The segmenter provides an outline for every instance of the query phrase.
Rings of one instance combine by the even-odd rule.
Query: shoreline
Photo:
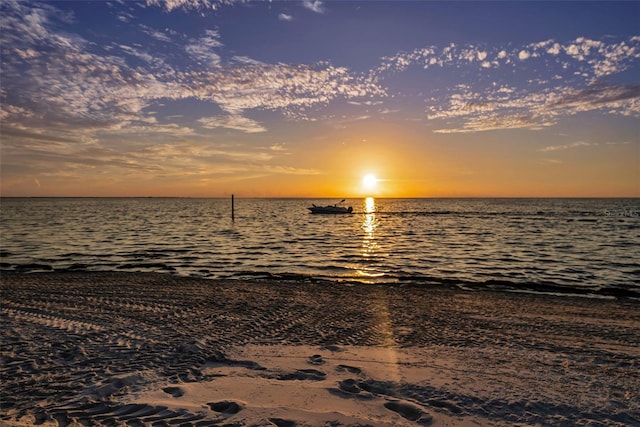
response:
[[[0,275],[63,274],[78,274],[82,275],[105,274],[145,275],[150,274],[170,275],[179,278],[243,284],[252,283],[272,283],[277,285],[284,283],[297,283],[330,286],[369,286],[400,287],[424,289],[438,289],[475,292],[499,292],[518,293],[567,298],[616,299],[640,302],[640,291],[629,287],[573,287],[551,282],[535,283],[496,279],[487,279],[483,281],[473,281],[456,278],[450,278],[422,276],[408,276],[388,277],[389,281],[381,280],[372,281],[365,279],[359,280],[348,276],[326,277],[310,274],[284,272],[274,273],[266,271],[255,271],[229,276],[197,276],[178,273],[176,269],[163,263],[150,262],[127,266],[132,268],[139,267],[147,270],[132,270],[125,268],[98,270],[89,269],[86,264],[74,264],[66,268],[55,268],[50,264],[32,263],[13,265],[9,268],[0,268]]]
[[[541,294],[454,289],[441,286],[389,286],[268,280],[240,281],[188,278],[165,273],[85,272],[1,274],[2,375],[2,423],[9,425],[79,425],[91,423],[102,425],[164,425],[168,423],[191,425],[345,425],[564,425],[585,424],[622,425],[640,422],[640,309],[640,303],[632,299],[567,298]]]

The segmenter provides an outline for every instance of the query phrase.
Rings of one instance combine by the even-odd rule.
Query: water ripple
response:
[[[250,271],[260,276],[298,275],[326,280],[361,281],[376,283],[434,282],[463,284],[490,283],[524,288],[567,287],[574,289],[638,289],[640,266],[640,201],[636,199],[418,199],[347,200],[354,207],[355,215],[335,216],[310,215],[305,208],[318,200],[288,199],[236,199],[235,222],[230,219],[229,200],[215,199],[6,199],[2,200],[0,228],[3,244],[0,252],[2,269],[26,271],[63,269],[157,271],[209,277],[247,277]]]

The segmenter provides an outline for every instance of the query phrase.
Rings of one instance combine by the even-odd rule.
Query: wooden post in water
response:
[[[231,216],[233,222],[235,220],[234,209],[234,196],[232,193],[231,198]]]

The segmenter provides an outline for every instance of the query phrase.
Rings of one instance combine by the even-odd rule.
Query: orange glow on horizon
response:
[[[284,166],[278,166],[280,160],[264,160],[229,169],[213,167],[190,171],[176,170],[171,174],[159,175],[143,169],[131,171],[127,174],[97,174],[94,168],[78,168],[73,171],[81,178],[71,180],[65,175],[41,175],[27,179],[2,180],[1,196],[138,197],[228,197],[233,193],[238,197],[365,198],[478,197],[640,197],[637,170],[630,167],[634,162],[633,145],[587,147],[595,152],[577,159],[570,150],[553,152],[560,160],[554,162],[548,161],[549,154],[536,151],[535,139],[516,147],[506,136],[503,140],[469,135],[448,137],[446,143],[434,141],[431,135],[411,132],[395,123],[363,123],[346,129],[326,131],[291,149]],[[610,161],[597,167],[596,149],[608,150]],[[304,140],[304,135],[292,134],[291,138]]]

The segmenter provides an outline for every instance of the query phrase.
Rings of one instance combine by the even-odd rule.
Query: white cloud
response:
[[[374,72],[378,80],[383,83],[393,78],[393,73],[400,73],[412,67],[420,67],[430,72],[433,65],[456,71],[448,76],[449,80],[475,72],[480,77],[472,84],[476,90],[472,91],[466,86],[452,84],[446,89],[435,92],[436,96],[426,98],[426,116],[428,120],[450,120],[448,124],[436,132],[471,132],[489,130],[522,128],[534,130],[554,125],[560,117],[588,111],[596,111],[624,116],[640,117],[640,86],[607,85],[600,80],[604,77],[626,70],[640,58],[640,36],[621,41],[614,41],[610,38],[601,41],[581,37],[564,44],[551,39],[507,50],[500,47],[449,44],[443,48],[431,46],[383,58],[382,63]],[[527,85],[505,88],[501,86],[484,83],[490,72],[500,76],[504,73],[517,73],[525,78]]]
[[[559,43],[554,43],[552,46],[547,49],[547,53],[551,55],[558,55],[561,51],[561,47]]]
[[[571,113],[598,110],[604,110],[613,111],[623,108],[628,107],[630,102],[634,102],[640,99],[640,86],[611,86],[599,84],[580,89],[568,88],[554,95],[549,96],[544,108],[550,111],[559,110],[563,110]],[[640,118],[640,111],[636,108],[634,112]]]
[[[320,13],[320,14],[324,13],[323,2],[318,0],[303,0],[303,6],[308,9],[316,13]]]
[[[185,11],[194,10],[200,11],[203,10],[216,10],[222,6],[235,4],[238,0],[146,0],[146,4],[163,8],[168,12],[170,12],[176,9],[181,9]]]
[[[208,30],[200,39],[190,41],[185,50],[203,63],[204,70],[172,69],[167,65],[159,72],[153,56],[138,48],[122,45],[117,46],[120,52],[152,63],[150,69],[128,67],[125,57],[113,55],[109,56],[92,54],[84,50],[82,42],[62,48],[48,46],[52,38],[45,35],[43,40],[37,40],[20,50],[30,49],[36,52],[49,51],[48,55],[29,60],[26,73],[18,72],[18,67],[8,62],[3,86],[12,91],[19,91],[23,99],[37,99],[42,108],[50,108],[49,113],[69,119],[75,117],[96,120],[104,126],[112,126],[117,123],[149,122],[153,117],[147,109],[157,99],[173,100],[193,98],[218,105],[233,117],[222,124],[237,128],[256,131],[258,127],[250,121],[239,121],[243,111],[249,109],[281,110],[290,116],[300,113],[306,107],[325,104],[338,97],[349,99],[369,98],[373,95],[384,95],[384,91],[368,77],[353,75],[348,69],[321,64],[312,67],[301,65],[267,64],[244,57],[234,57],[232,63],[223,64],[217,53],[212,51],[221,45],[217,31]]]
[[[54,177],[68,179],[87,174],[94,177],[106,175],[128,177],[146,174],[183,179],[186,174],[209,179],[218,179],[218,175],[236,174],[237,179],[274,174],[318,174],[317,170],[278,165],[277,159],[289,155],[283,145],[230,149],[217,142],[211,129],[228,129],[251,134],[267,131],[265,125],[246,116],[252,110],[272,110],[289,117],[305,117],[309,108],[326,105],[337,98],[367,102],[386,93],[370,76],[325,63],[310,65],[267,64],[245,56],[235,56],[226,63],[219,54],[222,44],[218,32],[209,29],[202,37],[188,40],[167,30],[161,33],[149,27],[136,27],[155,41],[172,44],[171,52],[150,51],[138,44],[117,42],[100,47],[74,34],[60,33],[57,29],[64,16],[48,5],[16,3],[15,9],[3,17],[3,31],[0,36],[3,47],[3,79],[0,91],[0,114],[3,136],[2,151],[3,165],[12,164],[12,172],[4,168],[3,180],[24,179],[25,173],[32,173],[29,179],[32,184],[35,174],[42,180]],[[183,101],[195,100],[223,112],[213,117],[203,117],[192,128],[179,122],[189,120],[179,115],[160,115],[157,106]],[[182,42],[183,51],[201,62],[201,66],[183,62],[185,54],[176,61],[170,56]]]
[[[220,37],[218,32],[214,30],[206,30],[205,35],[197,39],[193,40],[188,44],[186,45],[185,50],[195,59],[205,65],[212,67],[219,65],[221,59],[218,53],[215,51],[222,46],[222,44],[219,39]]]
[[[17,2],[2,19],[3,77],[0,108],[4,137],[11,131],[16,141],[27,142],[33,147],[48,143],[64,144],[66,154],[73,153],[73,147],[102,144],[109,138],[157,137],[158,142],[204,138],[214,133],[210,129],[226,129],[255,134],[267,131],[268,125],[249,118],[254,111],[272,110],[287,118],[314,120],[314,111],[338,99],[366,108],[390,97],[384,85],[393,73],[413,67],[424,73],[454,70],[472,71],[485,79],[484,85],[455,85],[424,97],[429,100],[427,119],[432,121],[447,120],[447,124],[435,123],[438,133],[471,132],[505,129],[541,129],[555,124],[561,117],[595,110],[617,115],[640,117],[640,89],[636,86],[619,86],[590,83],[599,78],[628,69],[640,56],[640,36],[616,42],[579,38],[563,44],[552,40],[511,48],[450,44],[444,47],[428,46],[384,58],[379,68],[363,74],[329,64],[269,64],[239,55],[223,59],[221,34],[211,29],[185,43],[185,38],[167,30],[161,32],[148,27],[137,27],[153,39],[154,51],[135,44],[111,44],[107,54],[82,37],[57,29],[71,18],[48,4],[29,4]],[[565,65],[585,77],[556,80],[535,80],[536,92],[527,87],[493,85],[486,80],[501,81],[489,73],[505,68],[510,74],[523,66],[518,60],[523,51],[529,55],[526,67]],[[196,100],[212,108],[214,117],[202,117],[193,128],[155,113],[157,105],[185,100]],[[185,54],[176,61],[167,61],[164,52],[156,50],[159,42],[180,47],[201,65],[183,62]],[[217,2],[166,2],[165,10],[203,7]],[[370,113],[358,112],[352,120],[368,118]],[[377,115],[396,110],[381,107]],[[111,164],[127,164],[120,157]],[[269,154],[282,153],[271,147]],[[318,1],[313,6],[322,9]]]
[[[464,123],[463,127],[453,128],[445,128],[433,130],[436,133],[448,134],[451,133],[470,133],[486,131],[510,129],[526,129],[537,130],[554,125],[555,123],[551,121],[542,121],[534,115],[500,115],[489,112],[489,115],[471,119]]]
[[[379,73],[388,71],[401,72],[416,65],[426,70],[435,65],[442,67],[451,66],[455,67],[472,66],[487,70],[505,66],[518,67],[518,62],[536,60],[540,67],[549,67],[554,65],[565,69],[574,68],[587,82],[626,70],[632,63],[640,58],[640,37],[634,37],[618,42],[595,40],[580,37],[575,40],[563,44],[553,40],[548,40],[531,44],[510,50],[498,47],[490,49],[485,46],[463,45],[450,44],[441,49],[436,46],[425,47],[383,58],[381,64],[375,71]],[[496,58],[491,61],[486,58]]]
[[[287,154],[276,146],[244,156],[225,150],[208,150],[192,144],[189,153],[179,141],[210,141],[214,130],[226,129],[251,134],[266,132],[266,125],[246,116],[253,110],[272,110],[290,119],[307,118],[310,107],[321,107],[337,99],[367,102],[385,95],[385,91],[368,75],[356,74],[345,68],[322,63],[313,66],[264,63],[245,56],[235,56],[225,63],[219,55],[222,45],[218,31],[208,30],[201,37],[187,40],[169,31],[159,32],[149,27],[136,27],[156,41],[173,45],[167,52],[150,51],[138,44],[109,44],[102,50],[77,35],[58,33],[56,21],[63,19],[53,7],[18,3],[3,18],[2,46],[9,46],[3,53],[3,76],[0,107],[3,138],[2,151],[3,163],[19,164],[23,171],[30,169],[72,174],[92,167],[121,169],[124,175],[144,170],[179,175],[179,168],[197,171],[208,171],[207,163],[220,158],[227,162],[266,162]],[[197,101],[223,113],[200,119],[193,128],[185,125],[183,115],[162,115],[157,112],[160,105],[170,106],[173,101]],[[172,158],[154,155],[145,144],[164,147],[178,144],[182,148],[171,153]],[[171,60],[181,42],[184,51],[201,62],[200,66],[191,62]],[[314,173],[311,171],[272,165],[272,173]],[[38,17],[25,22],[23,17],[31,15]],[[250,170],[252,174],[267,172]],[[8,99],[21,100],[13,104]]]
[[[8,120],[13,117],[14,118],[30,118],[34,116],[33,112],[25,108],[5,103],[0,103],[0,120]]]
[[[232,59],[233,62],[236,62],[240,64],[245,64],[259,66],[267,66],[269,65],[265,63],[245,56],[234,56]]]
[[[282,21],[292,21],[293,19],[293,17],[294,16],[283,13],[281,13],[278,15],[278,19]]]
[[[229,115],[227,116],[202,118],[197,121],[202,124],[203,127],[211,129],[218,128],[224,128],[236,130],[248,133],[266,132],[265,128],[257,122],[251,119],[238,115]]]
[[[132,15],[129,13],[120,13],[117,19],[122,22],[127,23],[128,23],[133,19],[133,15]]]
[[[547,40],[530,44],[529,47],[533,50],[540,50],[540,49],[544,50],[546,47],[551,45],[554,41],[552,39],[548,39],[550,40]]]
[[[157,59],[153,55],[136,48],[130,46],[124,45],[118,45],[119,48],[124,52],[129,55],[134,56],[148,63],[153,63]]]
[[[599,144],[590,143],[582,141],[563,145],[548,146],[540,149],[537,151],[544,152],[548,152],[566,150],[575,148],[595,146]]]
[[[621,142],[606,142],[605,145],[610,145],[608,146],[615,145],[629,145],[630,143],[630,141],[623,141]]]
[[[181,75],[181,80],[192,82],[185,90],[189,90],[191,95],[199,99],[215,102],[225,111],[235,114],[242,110],[254,109],[279,110],[294,115],[305,108],[317,105],[324,105],[337,98],[351,99],[385,95],[384,91],[367,77],[354,76],[345,68],[319,64],[312,67],[304,65],[254,65],[249,64],[236,68],[230,67],[204,72],[188,72]]]
[[[172,41],[170,37],[166,34],[145,25],[141,24],[140,27],[142,31],[142,32],[159,41],[166,42],[170,42]]]
[[[262,169],[269,172],[271,174],[273,173],[277,174],[290,175],[320,175],[325,173],[317,169],[301,168],[286,166],[278,165],[274,166],[268,165],[263,165]]]
[[[460,122],[457,126],[437,129],[436,133],[463,133],[492,130],[520,128],[534,130],[543,129],[556,124],[559,117],[568,116],[589,111],[602,111],[606,113],[635,117],[640,117],[640,86],[617,86],[596,85],[581,89],[569,87],[554,87],[538,92],[525,93],[509,88],[500,88],[482,93],[474,92],[464,88],[451,95],[446,103],[442,104],[436,100],[436,104],[428,108],[427,120],[454,119]]]
[[[568,45],[570,46],[565,47],[565,52],[569,55],[580,60],[584,60],[584,57],[581,57],[579,47],[574,44]]]
[[[146,159],[151,159],[157,163],[162,163],[168,159],[179,168],[189,162],[195,162],[204,165],[221,161],[234,161],[241,162],[245,161],[258,162],[270,161],[274,158],[274,154],[259,150],[234,148],[208,143],[181,142],[179,143],[149,145],[137,151],[132,153],[135,158]]]
[[[598,60],[593,62],[594,75],[599,78],[608,75],[620,72],[626,70],[629,66],[630,60],[636,59],[640,59],[640,41],[637,37],[633,37],[628,41],[623,41],[608,45],[600,45],[597,52],[599,57]]]

